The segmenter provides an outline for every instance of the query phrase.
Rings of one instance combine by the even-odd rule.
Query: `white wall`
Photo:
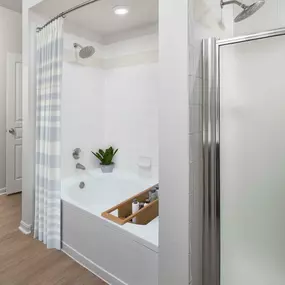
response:
[[[154,51],[158,51],[158,35],[156,31],[153,31],[153,33],[149,35],[139,36],[135,37],[135,35],[132,39],[124,40],[118,40],[118,38],[116,42],[104,46],[104,57],[107,58],[113,58],[120,57],[128,55],[134,55],[145,52]]]
[[[202,221],[203,191],[203,176],[202,137],[203,133],[202,120],[202,90],[203,86],[202,77],[202,40],[210,37],[227,38],[233,36],[233,7],[230,5],[224,8],[222,13],[223,17],[221,19],[221,13],[220,2],[215,0],[189,0],[189,66],[188,70],[189,78],[189,117],[190,125],[189,129],[190,149],[190,155],[189,159],[190,165],[190,191],[189,201],[190,207],[190,216],[189,220],[191,241],[191,251],[190,255],[191,259],[191,268],[192,274],[191,279],[193,285],[202,285]]]
[[[118,69],[109,70],[106,74],[105,93],[105,141],[106,145],[110,144],[119,148],[119,152],[116,161],[118,167],[132,171],[137,173],[139,157],[147,157],[151,159],[153,169],[155,177],[157,177],[158,161],[158,68],[158,64],[154,64],[135,66]]]
[[[112,144],[119,149],[116,161],[118,167],[130,171],[135,172],[139,171],[138,165],[140,158],[145,157],[150,159],[152,167],[149,170],[149,174],[156,178],[158,177],[158,35],[154,34],[119,42],[106,46],[105,53],[105,58],[108,62],[108,66],[105,72],[105,94],[104,99],[105,112],[104,116],[105,120],[104,124],[105,128],[104,137],[106,145]]]
[[[0,80],[0,189],[6,188],[6,77],[7,57],[7,53],[22,53],[22,41],[21,20],[21,16],[19,13],[0,7],[0,72],[1,75]]]
[[[159,275],[159,284],[168,285],[178,284],[181,285],[188,285],[190,280],[189,237],[189,118],[189,113],[188,90],[189,86],[188,69],[188,59],[189,55],[188,38],[188,19],[189,9],[187,0],[162,0],[159,4],[159,61],[160,65],[159,74],[159,151],[160,194],[159,263],[160,270]]]
[[[266,0],[265,5],[257,12],[249,18],[241,22],[234,25],[234,32],[235,36],[250,34],[274,29],[279,28],[285,27],[285,0]],[[242,11],[238,6],[234,8],[235,16]],[[247,4],[251,4],[255,1],[249,0],[244,0],[243,3]]]
[[[62,110],[62,174],[63,178],[69,176],[76,175],[76,163],[79,162],[86,166],[89,169],[97,166],[91,154],[91,150],[101,147],[103,142],[104,115],[103,110],[104,80],[102,70],[71,63],[64,63],[63,72]],[[73,150],[78,147],[82,149],[81,159],[77,161],[73,159],[72,154]]]
[[[138,163],[140,157],[147,157],[151,159],[152,167],[148,172],[148,176],[158,177],[158,65],[158,58],[153,58],[154,51],[158,56],[157,47],[158,38],[156,34],[135,38],[105,46],[92,42],[88,42],[84,39],[71,34],[65,34],[65,53],[72,48],[74,42],[78,42],[83,45],[90,44],[96,47],[96,56],[100,63],[95,60],[89,62],[81,61],[77,63],[73,54],[71,53],[69,59],[73,63],[65,63],[63,73],[62,116],[62,150],[63,176],[67,177],[78,173],[75,168],[76,161],[71,156],[72,150],[78,147],[82,149],[80,162],[90,169],[99,166],[98,160],[91,154],[91,150],[96,151],[100,148],[105,148],[111,145],[120,149],[115,160],[117,168],[138,173]],[[87,63],[90,67],[84,66]]]

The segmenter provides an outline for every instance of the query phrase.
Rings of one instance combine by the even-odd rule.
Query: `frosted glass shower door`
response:
[[[285,285],[285,279],[285,36],[270,38],[235,44],[220,47],[220,145],[220,172],[221,234],[221,285]]]

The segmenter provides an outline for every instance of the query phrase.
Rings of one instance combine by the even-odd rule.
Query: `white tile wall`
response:
[[[191,268],[189,269],[190,279],[190,284],[197,285],[202,285],[202,227],[203,183],[203,174],[202,139],[203,135],[202,116],[202,98],[203,92],[202,69],[202,52],[201,47],[202,39],[212,37],[227,38],[233,35],[233,7],[226,7],[221,14],[220,1],[212,0],[189,0],[189,33],[188,37],[189,45],[189,106],[190,129],[189,131],[190,143],[190,151],[189,155],[190,165],[190,173],[189,177],[190,189],[189,203],[190,207],[189,222],[189,234],[191,238],[190,245],[190,252],[189,252]]]

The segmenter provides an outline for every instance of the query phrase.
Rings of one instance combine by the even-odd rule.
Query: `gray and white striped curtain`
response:
[[[61,96],[62,76],[63,54],[63,19],[59,18],[46,27],[37,34],[37,79],[36,94],[37,98],[36,109],[36,166],[35,175],[36,179],[35,184],[35,210],[34,237],[45,243],[48,248],[61,249]]]

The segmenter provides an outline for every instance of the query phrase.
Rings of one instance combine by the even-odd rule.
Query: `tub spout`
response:
[[[76,169],[86,170],[86,167],[83,165],[79,163],[76,164]]]

